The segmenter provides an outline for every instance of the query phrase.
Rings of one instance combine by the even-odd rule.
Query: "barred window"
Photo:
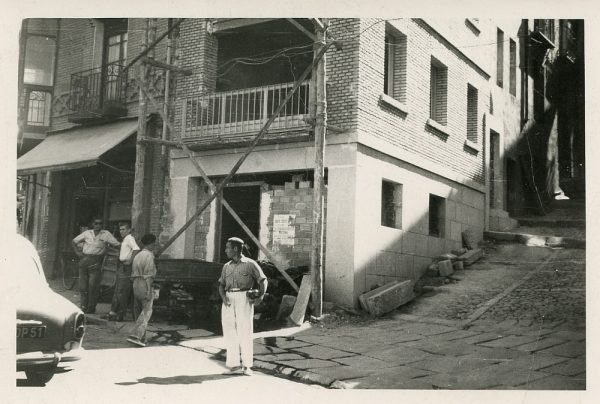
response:
[[[442,64],[433,57],[431,62],[430,83],[430,118],[435,121],[443,125],[447,125],[447,96],[448,80],[447,67]]]
[[[407,71],[407,37],[395,29],[388,26],[385,41],[384,93],[389,96],[401,102],[406,103]]]
[[[472,142],[477,143],[478,139],[478,91],[476,88],[469,84],[467,90],[467,139]]]

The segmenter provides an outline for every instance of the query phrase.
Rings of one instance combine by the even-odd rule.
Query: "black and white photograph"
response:
[[[219,399],[254,402],[344,400],[348,393],[391,393],[394,399],[462,400],[451,394],[487,391],[486,401],[536,400],[570,392],[575,402],[586,402],[594,384],[590,376],[591,301],[597,303],[586,253],[586,229],[598,221],[586,222],[586,200],[598,202],[585,132],[596,129],[586,119],[590,59],[597,15],[589,14],[588,2],[564,4],[564,13],[539,5],[503,14],[461,3],[449,13],[349,6],[337,1],[321,13],[318,7],[277,10],[276,1],[263,8],[214,8],[208,0],[185,8],[154,2],[134,2],[125,10],[77,6],[38,13],[32,5],[14,14],[15,35],[2,40],[14,50],[3,109],[9,158],[7,182],[4,254],[10,339],[5,382],[17,402],[126,402]]]

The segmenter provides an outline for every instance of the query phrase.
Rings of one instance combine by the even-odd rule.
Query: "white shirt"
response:
[[[140,250],[140,249],[136,242],[134,238],[131,234],[128,234],[123,240],[121,245],[119,257],[120,261],[126,264],[131,264],[131,260],[133,251]]]
[[[83,243],[83,253],[87,255],[103,255],[106,249],[106,243],[116,247],[120,244],[114,237],[111,233],[106,230],[102,230],[96,235],[93,230],[87,230],[82,233],[72,240],[77,244]]]

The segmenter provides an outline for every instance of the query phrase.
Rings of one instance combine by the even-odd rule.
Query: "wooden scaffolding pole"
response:
[[[313,315],[318,318],[322,316],[323,286],[322,272],[323,254],[323,203],[324,161],[326,126],[327,121],[326,108],[326,55],[324,54],[319,61],[316,70],[316,111],[315,140],[314,142],[315,148],[314,186],[313,191],[313,224],[311,246],[311,264],[310,268],[312,276],[312,291]],[[318,43],[321,49],[325,48],[327,23],[328,22],[324,21],[324,30],[317,26],[317,37]]]
[[[146,155],[146,143],[137,143],[136,148],[136,155],[134,181],[133,198],[131,211],[132,227],[140,237],[148,231],[148,226],[145,212],[147,204],[144,200]],[[137,132],[137,140],[142,139],[147,137],[147,102],[145,93],[140,89],[144,88],[149,79],[150,67],[147,63],[138,64],[137,79],[139,86],[138,127]],[[154,19],[147,18],[142,47],[142,54],[148,53],[152,56],[152,52],[147,52],[149,42],[154,40],[156,26]]]

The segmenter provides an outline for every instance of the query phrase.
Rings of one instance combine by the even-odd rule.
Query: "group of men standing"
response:
[[[92,229],[85,231],[73,239],[73,249],[80,258],[79,265],[79,284],[81,296],[81,308],[86,313],[95,313],[101,278],[101,270],[103,259],[109,246],[120,248],[115,290],[108,319],[112,320],[123,321],[130,301],[131,291],[133,291],[134,301],[133,312],[137,323],[127,341],[138,346],[145,346],[146,329],[151,316],[154,297],[152,283],[156,273],[153,250],[157,239],[153,234],[146,234],[141,239],[142,251],[131,233],[131,225],[125,221],[118,224],[122,239],[121,243],[108,231],[103,229],[103,219],[94,219]],[[225,252],[229,261],[224,265],[219,281],[219,293],[223,302],[221,312],[222,327],[227,349],[226,366],[230,369],[225,373],[252,375],[253,355],[253,331],[254,305],[261,302],[267,290],[267,279],[258,263],[242,254],[244,243],[242,239],[235,237],[230,237],[226,244]]]
[[[92,229],[84,231],[73,239],[72,243],[74,251],[79,257],[79,282],[81,309],[87,314],[95,314],[96,306],[100,288],[102,264],[109,247],[119,248],[119,262],[117,268],[117,278],[110,311],[106,317],[110,320],[123,321],[130,302],[132,290],[134,297],[133,312],[136,325],[132,334],[126,340],[138,346],[145,346],[145,336],[147,325],[152,313],[152,304],[154,296],[152,282],[156,274],[153,251],[157,237],[152,234],[146,234],[141,239],[142,251],[131,233],[131,225],[127,222],[119,222],[119,229],[122,239],[121,243],[108,231],[103,229],[103,221],[99,218],[95,218],[92,223]]]

